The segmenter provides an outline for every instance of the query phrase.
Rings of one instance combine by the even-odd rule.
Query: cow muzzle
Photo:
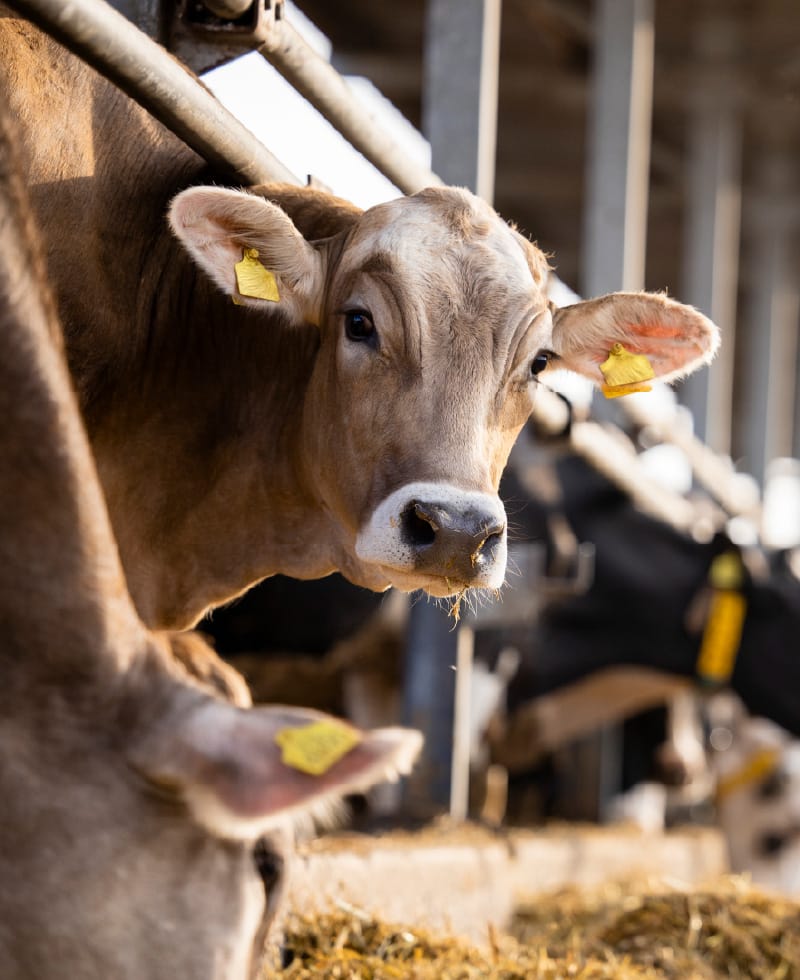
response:
[[[394,587],[408,591],[421,588],[436,596],[454,595],[468,588],[498,589],[505,577],[507,551],[505,511],[499,497],[438,483],[412,483],[400,488],[380,503],[358,535],[356,542],[356,554],[362,562],[378,565]]]

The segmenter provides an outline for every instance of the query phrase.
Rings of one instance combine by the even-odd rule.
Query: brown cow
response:
[[[326,716],[300,708],[240,709],[208,694],[178,671],[166,640],[148,632],[136,614],[125,583],[94,465],[68,378],[40,251],[35,245],[20,182],[10,164],[10,145],[0,116],[0,471],[0,875],[0,975],[5,980],[72,978],[106,980],[246,980],[257,968],[259,944],[276,899],[278,857],[256,838],[296,816],[328,808],[339,796],[409,767],[421,741],[417,733],[394,729],[364,734],[351,729],[357,743],[319,775],[308,775],[284,764],[278,743]]]
[[[213,177],[196,156],[114,88],[23,21],[0,18],[0,91],[21,124],[22,150],[67,340],[67,351],[133,598],[146,623],[158,627],[190,627],[204,612],[272,573],[312,579],[340,569],[351,581],[379,591],[391,586],[448,597],[471,587],[496,589],[504,582],[507,520],[496,489],[511,446],[530,412],[539,374],[551,361],[602,382],[598,367],[616,341],[649,357],[658,377],[676,377],[709,360],[716,345],[716,329],[700,313],[660,296],[621,293],[555,311],[546,301],[546,257],[464,189],[431,189],[363,212],[319,192],[285,187],[259,187],[248,193],[198,186],[179,194],[170,211],[172,228],[207,276],[200,274],[165,225],[164,214],[176,191]],[[243,298],[233,268],[251,248],[275,280],[277,300]]]

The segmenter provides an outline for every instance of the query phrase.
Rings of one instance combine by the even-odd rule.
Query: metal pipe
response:
[[[102,0],[9,0],[9,5],[41,27],[134,99],[211,164],[229,177],[250,184],[278,181],[302,183],[278,160],[175,59]]]
[[[269,19],[265,27],[265,40],[257,49],[346,139],[403,192],[411,194],[425,187],[443,184],[442,180],[428,168],[413,161],[402,149],[380,126],[352,93],[345,80],[333,67],[313,50],[296,30],[285,20]]]

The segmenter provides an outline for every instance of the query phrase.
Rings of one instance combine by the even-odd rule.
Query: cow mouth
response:
[[[359,533],[355,545],[356,555],[363,566],[375,568],[394,587],[407,592],[421,589],[438,599],[458,596],[471,589],[498,589],[504,582],[506,563],[506,515],[502,504],[496,496],[444,484],[414,483],[405,485],[381,501]]]
[[[381,574],[389,581],[391,587],[403,592],[423,591],[435,598],[456,598],[471,590],[478,591],[488,588],[482,585],[444,576],[421,575],[412,571],[410,572],[388,566],[379,566]]]

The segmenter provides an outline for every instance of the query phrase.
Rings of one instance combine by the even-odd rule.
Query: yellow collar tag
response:
[[[747,601],[739,590],[744,585],[745,575],[740,555],[733,550],[716,556],[710,566],[708,576],[711,587],[711,601],[696,666],[697,675],[701,681],[715,685],[726,684],[731,678],[739,649],[747,610]]]
[[[314,722],[301,728],[285,728],[276,733],[275,742],[282,748],[282,761],[285,765],[311,775],[318,776],[326,772],[361,741],[361,734],[345,723],[331,719]]]
[[[280,299],[275,276],[258,260],[259,252],[254,248],[244,248],[243,257],[234,267],[238,292],[242,296],[276,302]],[[235,304],[237,298],[233,297]]]
[[[746,615],[746,598],[740,593],[730,590],[718,590],[713,590],[710,610],[703,636],[696,666],[696,671],[701,681],[715,685],[725,684],[730,680],[741,641],[742,632]]]
[[[601,387],[606,398],[614,398],[631,393],[651,391],[651,386],[642,383],[655,378],[655,372],[646,356],[628,352],[620,342],[612,346],[608,358],[599,366],[606,382]]]
[[[720,802],[733,793],[769,776],[777,769],[780,761],[780,753],[778,749],[765,748],[758,751],[748,759],[742,767],[730,774],[719,779],[715,791],[716,803]]]

